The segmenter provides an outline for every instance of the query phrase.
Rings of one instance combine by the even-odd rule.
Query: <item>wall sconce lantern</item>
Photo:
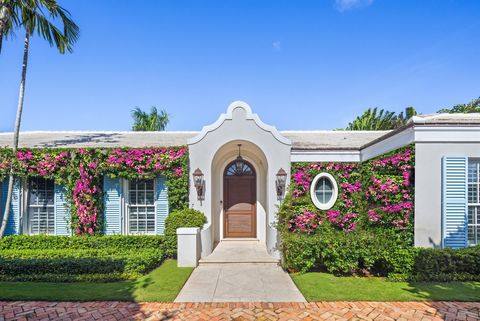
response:
[[[286,185],[287,175],[286,171],[282,168],[280,168],[276,175],[276,183],[277,199],[280,200],[282,199],[284,194]]]
[[[203,200],[204,198],[204,175],[202,171],[198,168],[192,173],[193,177],[194,185],[196,189],[197,193],[197,199],[199,200]]]

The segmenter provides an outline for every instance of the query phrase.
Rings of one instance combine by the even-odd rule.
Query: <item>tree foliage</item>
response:
[[[132,117],[134,121],[132,128],[133,131],[164,131],[166,127],[169,122],[169,114],[164,110],[158,111],[156,107],[152,106],[149,114],[138,107],[135,107],[132,111]]]
[[[398,128],[406,124],[411,117],[417,114],[416,110],[412,107],[407,107],[404,112],[397,114],[395,112],[389,111],[382,109],[375,108],[368,108],[362,115],[358,116],[351,122],[347,126],[346,130],[388,130]]]
[[[450,108],[444,108],[439,110],[438,112],[441,113],[480,113],[480,97],[479,97],[466,104],[457,104]]]

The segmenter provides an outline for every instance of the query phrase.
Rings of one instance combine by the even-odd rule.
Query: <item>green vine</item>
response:
[[[88,235],[101,234],[103,223],[102,215],[103,197],[102,188],[104,175],[129,179],[142,179],[153,178],[159,175],[165,176],[169,195],[169,205],[170,211],[188,208],[188,154],[185,145],[165,148],[88,148],[68,149],[56,148],[34,149],[20,149],[15,156],[9,148],[0,148],[0,178],[6,178],[12,165],[15,175],[20,178],[41,177],[54,180],[56,184],[63,185],[66,191],[66,196],[71,215],[71,227],[76,235]]]

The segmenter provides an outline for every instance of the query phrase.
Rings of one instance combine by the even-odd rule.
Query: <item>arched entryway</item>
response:
[[[250,163],[239,157],[227,165],[224,171],[223,177],[224,221],[224,238],[256,238],[256,194],[256,173],[254,168]]]

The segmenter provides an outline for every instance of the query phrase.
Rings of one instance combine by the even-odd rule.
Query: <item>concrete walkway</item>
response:
[[[265,244],[257,241],[224,241],[219,244],[211,255],[201,260],[199,265],[194,271],[174,302],[305,302],[304,298],[289,276],[279,265],[279,260],[267,254]]]

